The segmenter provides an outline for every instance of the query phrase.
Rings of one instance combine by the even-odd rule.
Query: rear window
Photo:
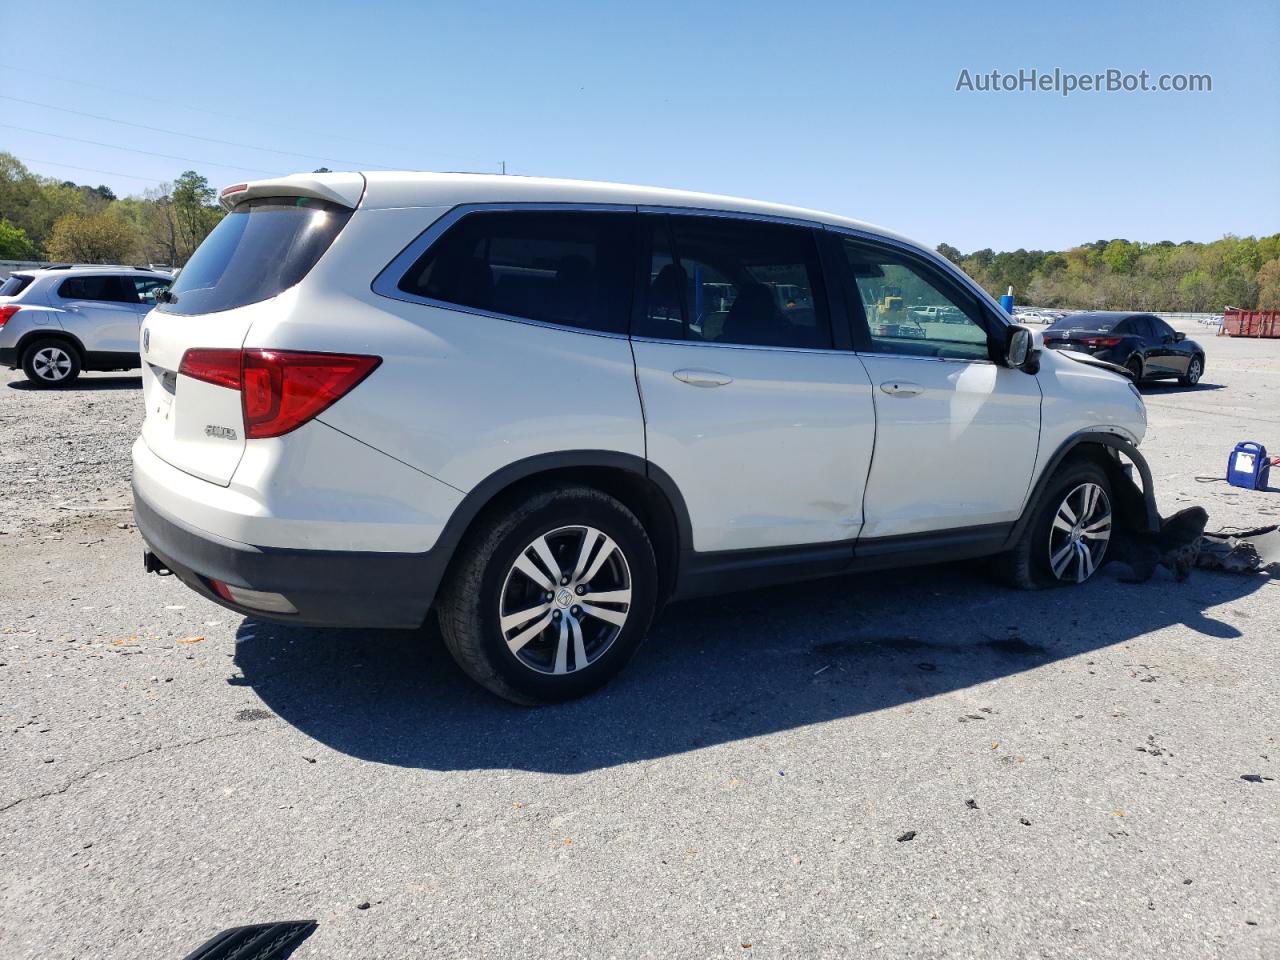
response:
[[[1045,329],[1052,330],[1082,330],[1105,331],[1110,330],[1121,318],[1083,314],[1059,319]]]
[[[16,296],[28,287],[33,282],[34,277],[29,275],[13,274],[0,284],[0,296],[7,297]]]
[[[248,200],[237,205],[204,240],[171,287],[171,299],[157,308],[162,312],[186,315],[219,312],[268,299],[298,283],[313,267],[351,217],[351,209],[317,199],[297,197],[274,197]]]

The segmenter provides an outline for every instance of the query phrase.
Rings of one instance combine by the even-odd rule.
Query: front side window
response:
[[[1160,318],[1155,316],[1150,316],[1148,320],[1152,329],[1156,339],[1174,338],[1174,331],[1167,323]]]
[[[730,344],[794,348],[832,348],[831,330],[817,267],[817,247],[808,228],[735,218],[669,215],[645,217],[650,243],[648,290],[635,333],[641,336]]]
[[[397,288],[406,293],[444,303],[507,316],[603,332],[626,333],[631,285],[631,237],[635,217],[628,213],[571,211],[482,211],[466,215],[446,231],[401,278]]]
[[[848,237],[840,239],[840,266],[847,270],[847,281],[855,325],[859,320],[859,309],[865,319],[872,351],[913,356],[976,360],[989,359],[988,338],[978,301],[912,256]]]
[[[142,303],[150,306],[155,304],[157,295],[170,287],[170,281],[153,278],[133,278],[133,284],[139,299]]]

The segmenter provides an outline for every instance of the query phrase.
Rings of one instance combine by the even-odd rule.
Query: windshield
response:
[[[326,201],[301,197],[277,197],[248,200],[236,206],[202,242],[171,288],[171,299],[157,308],[163,312],[186,315],[223,311],[268,299],[299,282],[309,272],[350,218],[352,210]]]

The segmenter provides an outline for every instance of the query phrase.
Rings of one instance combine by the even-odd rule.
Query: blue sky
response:
[[[1210,240],[1225,234],[1280,231],[1280,5],[1273,2],[1162,3],[759,3],[506,3],[116,3],[60,1],[57,28],[31,45],[9,40],[0,70],[0,145],[42,173],[134,193],[192,166],[216,184],[313,168],[497,169],[503,159],[511,173],[613,180],[726,193],[815,207],[885,225],[934,245],[943,240],[964,249],[1061,248],[1099,238]],[[1212,93],[956,93],[960,70],[1016,72],[1020,69],[1212,74]],[[125,126],[81,114],[92,114],[208,139]],[[131,150],[193,159],[174,161]]]

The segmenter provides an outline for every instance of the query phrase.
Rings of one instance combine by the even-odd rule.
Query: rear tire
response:
[[[1107,473],[1099,464],[1086,459],[1075,459],[1063,464],[1052,478],[1014,548],[996,558],[996,570],[1003,580],[1016,588],[1030,590],[1085,582],[1104,563],[1114,520],[1112,491]]]
[[[1193,357],[1188,367],[1187,374],[1179,377],[1178,381],[1181,386],[1194,387],[1198,384],[1203,373],[1203,358],[1197,355]]]
[[[67,386],[77,380],[82,368],[82,363],[78,350],[64,340],[50,338],[36,340],[25,349],[22,359],[22,368],[27,378],[33,385],[43,388],[55,388]]]
[[[1132,377],[1135,383],[1141,382],[1143,378],[1143,364],[1141,358],[1137,356],[1133,356],[1126,362],[1125,366]]]
[[[658,576],[652,544],[642,524],[625,505],[596,489],[576,486],[538,490],[497,505],[466,538],[438,601],[440,628],[446,647],[467,676],[505,700],[531,706],[571,700],[599,689],[625,666],[648,632],[657,606]]]

